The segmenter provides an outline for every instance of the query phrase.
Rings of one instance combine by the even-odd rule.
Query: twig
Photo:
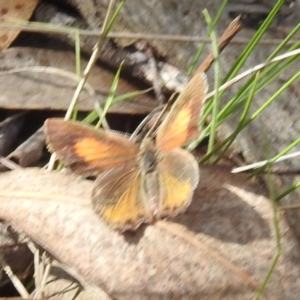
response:
[[[219,40],[218,45],[218,53],[220,54],[225,48],[233,38],[242,28],[242,24],[240,21],[240,17],[237,17],[231,22]],[[215,56],[211,52],[204,60],[199,67],[195,73],[195,75],[202,72],[206,72],[210,67],[214,61],[215,60]]]
[[[81,36],[98,37],[102,30],[88,29],[79,29],[70,27],[66,28],[62,26],[51,25],[50,27],[38,22],[28,22],[24,25],[5,22],[0,22],[0,29],[7,29],[19,31],[20,30],[27,32],[52,33],[64,35],[69,35],[71,31],[77,30]],[[189,43],[197,43],[201,42],[206,43],[211,43],[211,39],[206,37],[182,35],[155,34],[143,33],[114,32],[111,32],[106,36],[109,38],[129,40],[140,40],[138,39],[153,41],[153,40],[162,41]],[[278,45],[283,41],[280,39],[263,39],[258,43],[261,45]],[[245,38],[237,38],[230,42],[233,44],[249,44],[249,39]],[[285,46],[290,46],[299,41],[295,39],[291,39]]]
[[[23,168],[17,164],[9,159],[4,157],[0,157],[0,164],[1,164],[7,168],[11,170],[19,170]]]

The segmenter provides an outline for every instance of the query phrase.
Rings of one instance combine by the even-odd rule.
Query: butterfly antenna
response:
[[[132,134],[130,138],[130,140],[131,140],[137,136],[145,125],[146,125],[153,116],[156,113],[162,109],[162,104],[151,111],[142,121],[135,130]],[[150,131],[152,128],[151,126],[151,128]]]

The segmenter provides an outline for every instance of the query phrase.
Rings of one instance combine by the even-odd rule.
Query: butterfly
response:
[[[204,73],[199,73],[192,78],[183,91],[178,97],[156,131],[144,137],[139,145],[126,137],[116,133],[99,130],[75,121],[65,121],[61,119],[48,119],[45,123],[45,130],[46,138],[50,148],[65,165],[77,174],[98,174],[102,172],[96,180],[92,195],[92,202],[94,210],[102,219],[112,227],[122,232],[129,230],[135,230],[143,223],[152,223],[157,220],[167,217],[173,217],[185,211],[192,199],[193,193],[199,182],[199,169],[197,161],[192,154],[180,147],[196,139],[199,135],[199,121],[204,99],[207,93],[207,82]]]

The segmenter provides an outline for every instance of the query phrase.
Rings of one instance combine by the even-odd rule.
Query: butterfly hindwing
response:
[[[169,216],[175,216],[179,213],[184,212],[189,205],[192,199],[193,193],[197,186],[199,181],[199,168],[197,162],[192,154],[185,150],[178,148],[166,154],[158,165],[160,185],[160,193],[161,197],[158,212],[158,218]]]
[[[125,166],[113,169],[106,172],[99,176],[95,183],[95,187],[93,192],[92,199],[95,212],[112,227],[121,231],[136,229],[141,223],[148,223],[152,221],[152,216],[143,186],[143,180],[139,170],[135,164],[130,164]]]

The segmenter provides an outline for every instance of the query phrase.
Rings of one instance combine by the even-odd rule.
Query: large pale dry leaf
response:
[[[78,83],[78,77],[75,76],[75,55],[70,51],[61,51],[26,48],[11,48],[0,53],[0,63],[2,68],[0,84],[0,107],[7,109],[40,109],[67,110],[68,107]],[[81,94],[78,105],[80,110],[85,111],[92,111],[95,107],[95,103],[103,104],[107,99],[109,90],[113,82],[114,74],[96,65],[89,76],[88,83],[95,92],[84,89]],[[150,111],[158,104],[150,96],[143,94],[132,99],[120,102],[110,107],[110,112],[117,113],[121,113],[142,114]],[[137,91],[138,89],[123,79],[120,79],[116,95],[122,95],[129,92]],[[82,69],[87,64],[87,60],[81,59]],[[50,69],[46,70],[49,67],[58,68],[54,70]],[[64,71],[71,72],[65,75]]]
[[[0,3],[0,21],[8,21],[13,22],[17,19],[24,20],[28,20],[31,16],[39,1],[40,0],[12,0],[6,1],[2,0]],[[18,35],[21,32],[17,30],[11,30],[7,29],[5,30],[0,30],[0,50],[7,49],[10,45]]]
[[[250,299],[265,278],[277,251],[274,233],[273,214],[270,203],[256,184],[250,184],[246,178],[240,175],[230,175],[221,168],[213,170],[203,167],[201,180],[193,201],[186,213],[171,221],[161,221],[154,225],[146,226],[134,234],[122,235],[110,229],[94,213],[91,207],[90,196],[93,184],[89,181],[55,172],[48,173],[44,171],[32,169],[0,174],[0,217],[11,224],[18,230],[24,232],[68,267],[72,274],[86,284],[99,287],[117,299]],[[300,257],[296,241],[281,215],[279,213],[283,247],[282,256],[261,299],[298,299],[300,287],[297,283],[300,273],[299,263]]]

